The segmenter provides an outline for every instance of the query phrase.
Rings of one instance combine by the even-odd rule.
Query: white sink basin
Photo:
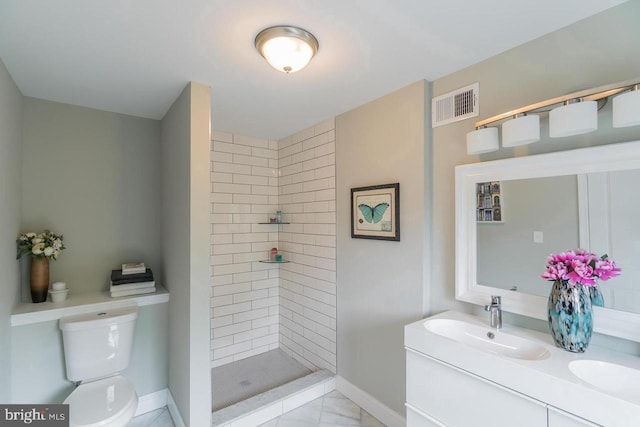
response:
[[[487,327],[482,327],[478,325],[459,320],[449,319],[436,319],[425,320],[424,327],[429,331],[436,334],[456,341],[477,349],[491,353],[518,359],[533,360],[539,360],[548,358],[551,354],[544,346],[524,338]]]
[[[569,363],[569,370],[576,376],[594,387],[622,398],[640,404],[640,370],[635,369],[620,365],[601,361],[591,360],[575,360]]]

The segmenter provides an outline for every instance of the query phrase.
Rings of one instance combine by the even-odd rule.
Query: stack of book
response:
[[[142,294],[152,293],[156,291],[155,283],[153,274],[150,268],[146,268],[143,263],[130,264],[122,264],[122,269],[116,270],[112,270],[110,286],[111,297],[119,297]]]

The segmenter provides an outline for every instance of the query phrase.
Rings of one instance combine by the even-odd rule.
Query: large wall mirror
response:
[[[545,269],[546,257],[550,254],[581,247],[598,254],[608,254],[622,269],[622,276],[599,284],[605,300],[605,308],[594,307],[594,331],[640,342],[640,141],[458,166],[456,170],[456,299],[480,305],[488,303],[490,295],[502,295],[503,310],[531,317],[546,320],[546,304],[552,283],[539,278]]]

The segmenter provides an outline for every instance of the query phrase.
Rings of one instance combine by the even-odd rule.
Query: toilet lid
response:
[[[63,402],[70,405],[70,421],[72,426],[92,426],[111,425],[119,417],[128,412],[134,413],[137,405],[137,397],[133,384],[123,376],[119,375],[85,383],[78,386]]]

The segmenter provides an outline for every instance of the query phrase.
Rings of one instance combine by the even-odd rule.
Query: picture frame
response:
[[[354,188],[351,189],[351,237],[356,238],[381,240],[400,241],[400,198],[399,183],[388,184]]]
[[[504,195],[501,181],[489,181],[487,182],[480,182],[476,183],[476,221],[479,223],[503,223],[504,221],[503,209],[504,205]]]

